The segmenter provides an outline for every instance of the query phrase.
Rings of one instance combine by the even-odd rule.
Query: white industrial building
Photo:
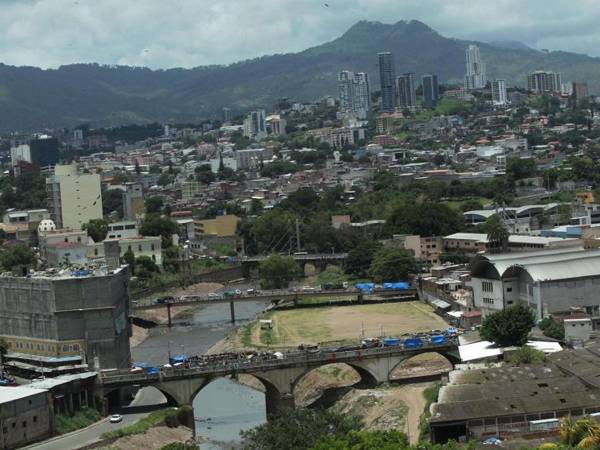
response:
[[[583,308],[588,315],[600,316],[600,298],[598,294],[600,287],[600,249],[584,249],[580,247],[571,247],[512,254],[487,254],[474,256],[471,266],[471,282],[475,306],[481,309],[483,315],[500,310],[517,303],[528,305],[533,309],[539,319],[555,313],[568,312],[574,307]]]

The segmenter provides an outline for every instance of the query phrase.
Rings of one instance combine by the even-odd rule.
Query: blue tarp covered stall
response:
[[[375,288],[375,283],[359,283],[355,285],[355,288],[359,290],[363,293],[367,293],[369,294],[374,292]]]
[[[404,282],[398,281],[400,282],[387,282],[383,283],[383,289],[396,290],[407,290],[411,288],[411,286],[409,282]]]

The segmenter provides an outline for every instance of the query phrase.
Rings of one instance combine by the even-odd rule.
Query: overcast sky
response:
[[[298,51],[336,38],[357,21],[363,19],[393,23],[400,20],[419,19],[447,37],[483,40],[518,40],[538,49],[564,50],[600,56],[600,3],[596,0],[497,0],[493,2],[470,0],[0,0],[0,63],[52,67],[75,62],[96,62],[108,64],[142,65],[154,68],[187,67],[210,64],[224,64],[268,54]]]

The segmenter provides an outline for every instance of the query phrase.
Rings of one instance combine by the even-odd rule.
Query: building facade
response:
[[[264,139],[267,135],[266,123],[265,118],[265,110],[256,110],[250,112],[247,116],[243,123],[244,131],[244,136],[254,140],[259,140]]]
[[[67,228],[75,230],[80,230],[84,224],[93,219],[101,219],[103,215],[100,176],[96,174],[89,174],[79,173],[75,165],[56,165],[54,175],[46,178],[46,183],[48,198],[48,208],[51,218],[58,228]]]
[[[550,93],[557,93],[561,92],[562,80],[561,74],[549,71],[536,71],[529,74],[527,78],[527,89],[532,92],[537,94]]]
[[[139,220],[143,215],[145,211],[145,208],[143,192],[143,186],[139,183],[125,183],[125,190],[123,194],[123,207],[124,219],[130,221]]]
[[[475,45],[469,45],[465,52],[466,58],[466,72],[464,82],[464,86],[465,90],[483,89],[487,84],[486,69],[485,63],[482,62],[479,47]]]
[[[439,90],[438,79],[437,75],[433,74],[426,74],[422,76],[423,99],[423,104],[428,107],[435,107],[439,100]]]
[[[400,109],[407,109],[411,111],[415,109],[417,105],[416,100],[416,94],[415,73],[405,73],[396,78],[396,84],[397,104]]]
[[[508,103],[506,85],[506,81],[503,79],[495,79],[492,83],[492,101],[494,105],[503,106]]]
[[[395,109],[395,65],[393,56],[391,52],[383,52],[378,54],[379,68],[381,92],[381,111],[386,112],[393,112]]]
[[[130,327],[128,323],[129,309],[129,268],[124,266],[112,271],[105,270],[89,271],[71,274],[51,270],[36,273],[29,277],[0,277],[0,337],[8,343],[8,355],[29,355],[33,357],[80,357],[82,361],[92,362],[96,358],[102,368],[130,368],[130,349],[129,345]]]
[[[355,73],[351,71],[341,71],[338,75],[338,90],[340,102],[340,111],[345,114],[351,114],[360,119],[365,119],[370,109],[370,91],[368,74],[361,72]]]

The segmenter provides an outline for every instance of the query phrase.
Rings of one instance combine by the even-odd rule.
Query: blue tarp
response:
[[[398,346],[400,343],[400,339],[396,338],[385,338],[383,341],[385,346]]]
[[[432,344],[440,345],[445,344],[447,343],[447,339],[445,336],[441,335],[433,335],[432,337],[431,335],[431,340]]]
[[[411,339],[406,339],[404,342],[404,347],[407,348],[418,348],[423,346],[423,341],[419,338],[409,338]]]
[[[187,362],[186,361],[190,358],[186,355],[174,355],[176,356],[172,356],[169,360],[169,363],[173,365],[174,364]]]
[[[363,293],[373,293],[375,289],[375,283],[359,283],[354,286]]]
[[[411,288],[411,286],[409,282],[385,282],[387,283],[383,283],[383,289],[398,290],[407,290]]]

